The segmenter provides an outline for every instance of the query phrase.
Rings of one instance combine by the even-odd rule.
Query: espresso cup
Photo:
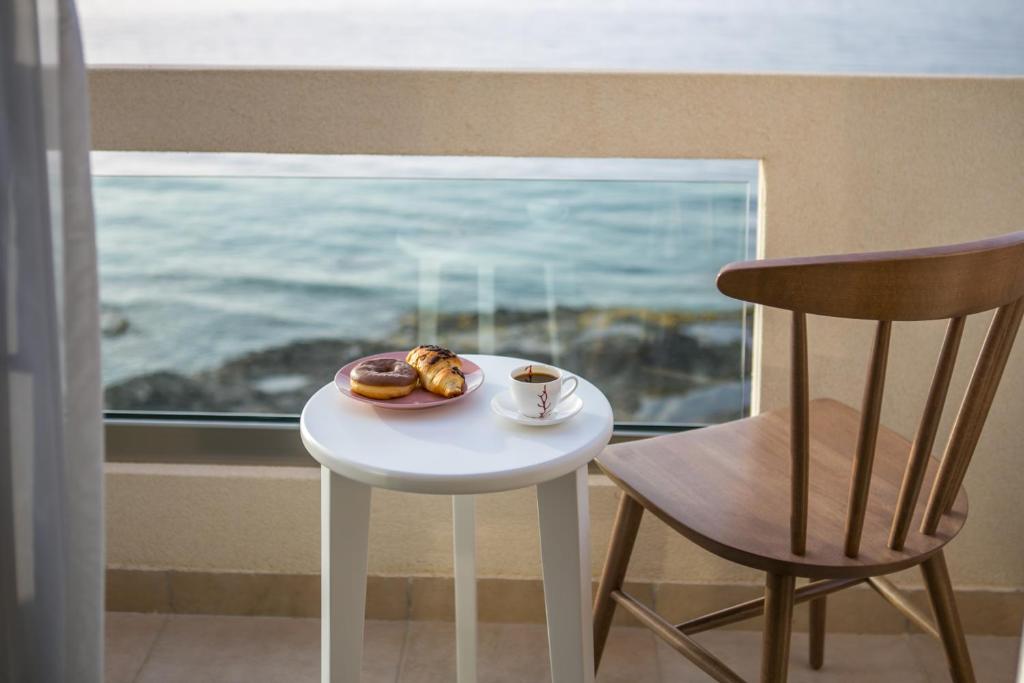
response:
[[[578,379],[554,367],[536,363],[516,367],[509,375],[511,392],[518,410],[523,416],[538,419],[548,418],[561,401],[572,395],[578,387]]]

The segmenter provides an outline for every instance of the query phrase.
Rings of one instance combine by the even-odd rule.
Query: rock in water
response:
[[[742,358],[745,338],[738,313],[675,314],[637,310],[611,311],[561,308],[554,311],[497,310],[491,321],[496,342],[490,352],[556,364],[593,382],[609,396],[617,421],[688,422],[712,422],[739,417],[747,413]],[[412,348],[417,342],[414,316],[406,316],[401,329],[377,339],[307,339],[248,353],[188,376],[162,372],[129,379],[107,388],[107,406],[112,409],[270,413],[298,413],[311,394],[332,379],[337,369],[351,360],[383,351]],[[444,332],[438,342],[463,354],[478,352],[480,320],[474,313],[440,314],[437,327]]]
[[[112,410],[181,411],[218,412],[232,409],[232,405],[219,397],[215,388],[191,378],[172,372],[161,371],[134,377],[107,387],[105,391],[105,405]]]
[[[130,322],[127,317],[116,311],[112,310],[105,310],[101,312],[101,332],[104,337],[118,337],[128,332],[131,327]]]

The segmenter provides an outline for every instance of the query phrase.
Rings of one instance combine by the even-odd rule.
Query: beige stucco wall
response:
[[[108,468],[108,563],[114,567],[167,568],[201,571],[312,573],[319,571],[319,472],[317,468],[110,464]],[[369,572],[378,576],[452,576],[451,504],[448,497],[375,490],[371,516]],[[540,578],[536,494],[530,489],[479,497],[477,505],[478,570],[481,577]],[[734,567],[682,541],[657,523],[649,523],[642,531],[630,575],[637,580],[690,582],[757,581],[756,575]],[[617,491],[602,475],[591,475],[592,567],[598,573],[615,511]]]
[[[763,160],[761,252],[769,257],[919,246],[971,239],[1024,228],[1024,79],[416,72],[105,69],[91,73],[95,148],[101,149],[537,156],[755,158]],[[114,565],[265,571],[316,571],[317,527],[315,470],[140,470],[133,466],[113,466],[108,477],[109,557]],[[1024,552],[1018,496],[1024,488],[1024,344],[1017,345],[967,480],[972,518],[950,552],[951,571],[961,585],[1024,588]],[[450,574],[448,504],[442,499],[384,493],[375,498],[370,571],[387,574]],[[480,502],[481,573],[492,576],[538,576],[535,503],[529,491],[487,497]],[[884,421],[909,436],[922,405],[941,337],[941,324],[895,325]],[[812,394],[834,396],[854,404],[859,402],[872,325],[814,319],[811,323]],[[712,559],[652,525],[643,529],[633,569],[638,579],[688,581],[754,580],[754,576]],[[756,399],[765,408],[786,400],[788,320],[770,311],[761,320]],[[597,480],[591,483],[595,554],[602,548],[613,506],[613,491]],[[963,352],[977,350],[986,322],[977,318],[969,324]],[[972,364],[965,357],[958,366],[951,396],[961,395]],[[948,431],[954,400],[942,428]]]

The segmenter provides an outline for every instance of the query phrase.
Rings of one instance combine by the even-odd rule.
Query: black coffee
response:
[[[544,383],[553,381],[558,378],[553,375],[537,372],[531,373],[524,373],[513,377],[515,380],[527,383]]]

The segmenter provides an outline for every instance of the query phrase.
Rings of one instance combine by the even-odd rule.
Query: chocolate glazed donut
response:
[[[378,358],[362,362],[353,369],[350,375],[350,387],[353,392],[369,398],[386,400],[407,395],[415,389],[419,380],[418,372],[409,364],[399,359]]]

